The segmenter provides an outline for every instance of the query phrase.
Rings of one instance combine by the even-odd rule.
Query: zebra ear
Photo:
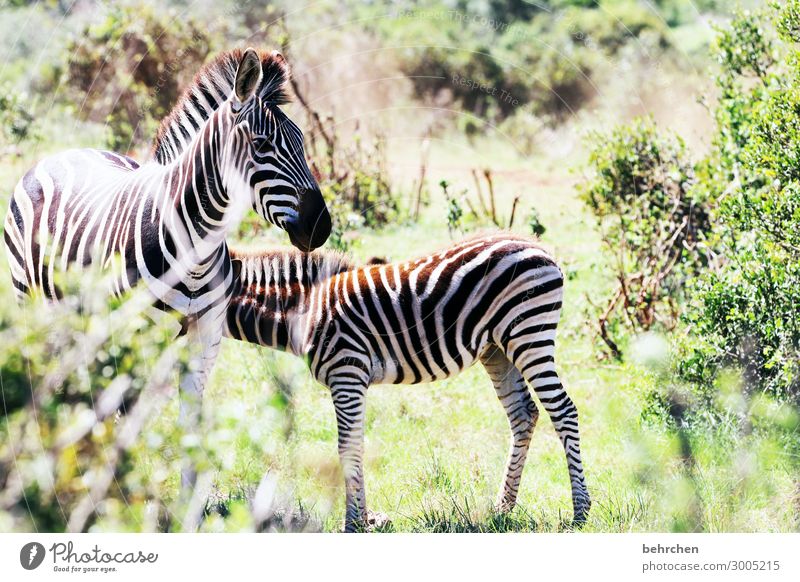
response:
[[[256,51],[253,48],[249,48],[244,51],[237,70],[234,87],[235,97],[240,103],[244,103],[255,94],[262,80],[263,75],[261,61]]]

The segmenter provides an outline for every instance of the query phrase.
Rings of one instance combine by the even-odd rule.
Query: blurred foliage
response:
[[[9,86],[2,86],[0,90],[0,159],[5,155],[18,154],[22,145],[37,142],[41,137],[35,118],[28,103],[28,97],[23,94],[19,94]]]
[[[397,18],[382,21],[377,31],[386,42],[402,47],[400,66],[414,86],[416,95],[440,107],[456,107],[494,125],[515,114],[524,106],[526,113],[557,120],[571,114],[587,103],[596,94],[594,73],[600,74],[623,47],[631,44],[639,51],[659,53],[669,47],[663,21],[657,14],[635,2],[599,2],[587,1],[526,3],[498,1],[481,10],[480,3],[466,2],[454,9],[443,4],[398,11]],[[465,128],[476,130],[468,123]]]
[[[80,118],[106,123],[107,145],[111,150],[126,152],[134,147],[151,141],[161,119],[169,113],[184,88],[200,68],[215,47],[213,38],[206,23],[180,13],[176,9],[145,2],[129,2],[109,3],[102,21],[88,23],[80,36],[70,41],[65,50],[68,60],[60,68],[51,72],[53,85],[63,80],[66,91],[63,97],[73,103]]]
[[[149,317],[150,294],[138,290],[122,298],[108,299],[109,279],[90,272],[70,273],[57,282],[64,296],[58,303],[43,303],[40,297],[27,298],[20,306],[0,309],[0,388],[3,404],[0,428],[0,531],[175,531],[203,519],[201,529],[212,531],[292,530],[318,528],[292,506],[290,499],[275,489],[275,477],[268,474],[257,489],[258,477],[235,495],[225,491],[230,484],[215,486],[217,475],[231,470],[239,454],[265,458],[265,431],[278,431],[287,439],[291,432],[291,387],[280,374],[273,375],[275,390],[265,394],[258,411],[256,426],[244,421],[242,406],[221,405],[205,418],[197,433],[184,432],[175,421],[176,387],[181,374],[186,373],[190,346],[175,337],[176,323],[171,316]],[[176,494],[179,472],[189,458],[199,470],[198,489],[190,500]]]
[[[615,357],[621,355],[621,341],[626,334],[646,332],[655,326],[663,330],[674,330],[686,299],[685,281],[705,270],[709,263],[710,249],[706,240],[711,228],[709,202],[693,189],[695,174],[683,142],[677,137],[659,135],[652,120],[640,119],[630,126],[617,128],[610,135],[594,134],[589,159],[592,173],[581,186],[582,196],[597,220],[605,243],[613,255],[612,269],[618,284],[612,298],[600,308],[599,325],[601,337]]]
[[[103,520],[120,520],[132,523],[145,521],[150,510],[157,507],[159,478],[132,463],[132,450],[146,422],[162,408],[176,374],[183,369],[181,345],[165,325],[155,325],[142,315],[142,296],[106,301],[108,282],[83,274],[58,281],[65,298],[54,304],[43,305],[41,298],[29,298],[21,308],[0,312],[0,334],[4,348],[0,354],[0,378],[2,382],[3,414],[0,443],[0,522],[4,531],[82,531]]]

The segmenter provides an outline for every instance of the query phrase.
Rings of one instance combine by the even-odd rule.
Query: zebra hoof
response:
[[[386,513],[368,511],[366,530],[371,531],[381,530],[387,526],[391,525],[391,521]]]
[[[507,514],[512,512],[516,505],[516,501],[501,500],[494,503],[494,510],[496,514],[503,515]]]
[[[368,511],[366,518],[356,521],[346,521],[344,529],[344,533],[362,533],[381,530],[383,528],[391,524],[391,521],[386,514],[378,512]]]
[[[574,528],[579,529],[583,527],[586,523],[591,503],[587,501],[584,505],[576,506],[574,511],[574,515],[572,525]]]

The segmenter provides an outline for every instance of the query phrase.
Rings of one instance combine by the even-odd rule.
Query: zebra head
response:
[[[331,233],[331,218],[319,187],[308,166],[305,158],[303,134],[297,126],[278,106],[287,101],[286,88],[290,73],[286,60],[278,51],[268,55],[259,55],[254,49],[247,49],[242,53],[235,79],[231,104],[236,126],[244,126],[244,144],[239,144],[239,155],[245,156],[245,176],[252,195],[252,207],[261,217],[286,231],[293,245],[302,251],[308,252],[323,245]]]

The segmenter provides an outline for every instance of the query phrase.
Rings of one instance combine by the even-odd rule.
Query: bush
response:
[[[677,325],[686,297],[686,280],[700,273],[709,263],[707,236],[711,228],[709,200],[693,191],[695,174],[682,141],[674,136],[661,137],[651,120],[639,120],[632,125],[616,129],[609,135],[595,134],[589,160],[593,173],[581,186],[582,196],[597,219],[604,242],[614,254],[612,269],[618,285],[614,295],[602,309],[599,319],[600,335],[614,356],[621,356],[620,342],[627,333],[638,333],[652,329],[671,330]]]
[[[380,30],[386,41],[394,45],[407,47],[401,51],[400,69],[411,79],[417,96],[439,107],[452,107],[481,118],[494,125],[511,116],[524,104],[529,113],[539,116],[563,117],[583,107],[595,94],[593,74],[605,69],[600,66],[632,42],[661,50],[668,47],[664,25],[657,15],[633,2],[605,5],[589,0],[551,1],[553,11],[541,12],[549,3],[498,2],[490,6],[487,15],[475,6],[460,11],[443,5],[424,10],[403,12],[395,19],[385,19]]]
[[[712,202],[713,232],[709,235],[710,245],[718,252],[718,259],[700,272],[687,288],[691,299],[684,313],[685,332],[675,337],[673,358],[676,375],[648,397],[650,416],[666,418],[671,391],[678,384],[688,405],[685,422],[735,427],[739,435],[757,430],[772,434],[791,458],[797,458],[798,408],[800,404],[800,320],[797,309],[800,299],[800,176],[798,161],[800,138],[800,32],[800,2],[793,0],[766,13],[741,12],[717,38],[715,51],[720,67],[716,80],[720,97],[715,109],[716,131],[711,152],[697,167],[692,195]]]
[[[586,50],[583,42],[574,36],[575,32],[566,21],[560,19],[551,24],[552,19],[547,21],[537,20],[530,23],[515,23],[508,28],[499,40],[501,60],[514,65],[508,66],[505,75],[505,83],[510,94],[514,95],[519,103],[526,104],[533,113],[542,116],[564,117],[581,108],[594,94],[592,74],[599,58],[592,50]]]
[[[574,42],[590,48],[599,49],[609,56],[613,56],[630,42],[639,43],[645,40],[656,48],[665,49],[670,45],[666,35],[666,28],[660,16],[640,3],[629,1],[608,3],[598,10],[570,9],[565,11],[563,17],[559,19],[554,29],[562,33],[568,33]]]
[[[412,13],[401,16],[383,31],[387,42],[395,45],[408,46],[400,54],[400,69],[411,81],[416,97],[439,106],[454,106],[475,116],[492,119],[505,116],[513,110],[511,103],[497,97],[500,91],[520,97],[529,80],[523,86],[512,86],[507,77],[507,67],[498,59],[492,45],[495,40],[493,28],[482,26],[466,14],[442,7],[430,16],[427,10],[421,12],[422,18]]]
[[[217,405],[212,415],[206,415],[198,434],[185,433],[175,421],[178,377],[187,371],[188,348],[183,340],[175,339],[175,323],[168,316],[156,322],[143,314],[152,300],[150,294],[136,291],[122,299],[106,299],[110,281],[86,272],[57,281],[65,297],[56,304],[42,304],[39,298],[30,298],[20,307],[0,308],[0,397],[0,531],[159,531],[181,529],[188,514],[195,521],[202,519],[203,504],[193,505],[177,494],[177,480],[185,460],[192,457],[199,472],[199,494],[212,493],[200,529],[220,531],[313,528],[274,494],[276,475],[268,473],[262,482],[266,489],[253,495],[264,465],[251,468],[253,482],[237,490],[230,475],[241,458],[263,459],[267,452],[265,433],[275,430],[290,439],[290,385],[276,368],[271,367],[275,386],[256,405],[259,412],[245,411],[239,403]],[[216,477],[222,482],[218,489],[212,486]]]
[[[79,37],[69,43],[64,53],[70,57],[64,68],[64,79],[67,90],[66,98],[79,107],[77,112],[82,118],[107,123],[107,146],[112,150],[125,152],[152,141],[158,124],[170,111],[183,89],[203,64],[212,49],[213,41],[207,25],[172,9],[139,2],[110,3],[103,21],[88,25]]]
[[[39,129],[36,124],[35,118],[26,102],[27,97],[19,94],[9,86],[0,87],[0,159],[5,155],[19,153],[19,146],[26,142],[34,142],[40,139]]]
[[[721,96],[716,112],[717,131],[714,150],[704,164],[699,188],[719,200],[717,229],[720,248],[725,261],[718,272],[710,272],[700,279],[694,310],[689,314],[695,333],[704,337],[704,343],[689,347],[679,367],[684,377],[698,384],[708,383],[730,366],[742,372],[747,392],[763,391],[781,400],[800,404],[800,318],[796,309],[800,301],[800,92],[800,63],[797,43],[800,26],[800,4],[795,0],[769,14],[739,13],[728,30],[719,33],[716,52],[721,68],[717,81]]]

